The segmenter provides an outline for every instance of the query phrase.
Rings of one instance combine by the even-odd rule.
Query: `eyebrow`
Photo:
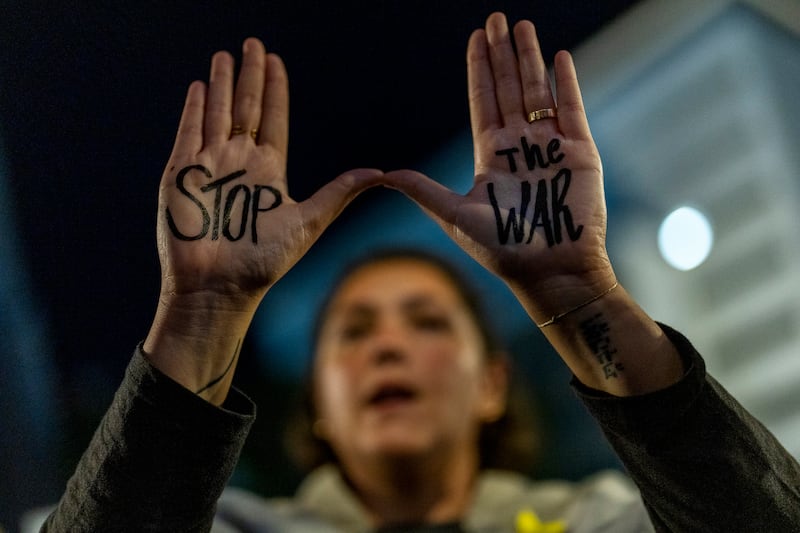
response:
[[[403,311],[412,312],[431,307],[438,309],[442,307],[437,300],[426,294],[413,294],[402,301],[400,306]],[[331,311],[336,314],[342,313],[348,315],[367,315],[375,313],[376,309],[374,305],[362,302],[356,302],[352,304],[338,305],[332,308]]]
[[[437,300],[426,295],[413,295],[413,296],[404,300],[401,305],[402,310],[413,311],[428,307],[440,308],[442,307]]]

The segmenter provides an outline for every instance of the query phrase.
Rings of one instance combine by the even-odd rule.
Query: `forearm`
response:
[[[210,527],[216,501],[234,468],[246,435],[254,418],[254,405],[239,393],[231,393],[223,409],[211,405],[167,378],[147,363],[141,353],[136,353],[122,384],[68,485],[56,511],[51,515],[42,531],[51,532],[130,531],[206,531]]]
[[[800,466],[765,427],[756,420],[714,380],[706,375],[703,361],[687,340],[665,326],[665,331],[682,356],[687,372],[683,380],[665,389],[642,397],[618,398],[588,388],[577,382],[573,385],[599,424],[641,491],[658,531],[800,531]]]
[[[576,377],[587,386],[617,396],[628,396],[648,393],[668,387],[679,380],[684,374],[683,365],[675,348],[659,326],[637,305],[621,285],[617,285],[613,275],[607,275],[586,283],[563,284],[569,289],[554,290],[549,294],[541,289],[531,290],[522,285],[511,288],[536,324],[546,323],[554,317],[560,317],[540,329]]]

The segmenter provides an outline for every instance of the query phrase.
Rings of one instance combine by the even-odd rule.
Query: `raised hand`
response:
[[[487,18],[486,29],[473,32],[468,45],[468,85],[475,160],[474,187],[462,196],[413,171],[387,172],[385,182],[415,200],[472,257],[503,279],[579,380],[585,384],[618,395],[640,394],[668,386],[678,380],[684,371],[674,349],[658,325],[644,313],[617,282],[605,249],[606,217],[601,161],[589,130],[572,59],[566,51],[555,56],[556,95],[552,93],[549,76],[539,48],[533,24],[524,20],[513,28],[518,54],[514,53],[508,26],[504,15],[496,13]]]
[[[376,170],[357,170],[341,175],[304,202],[297,203],[287,194],[286,161],[288,130],[288,82],[283,63],[277,55],[267,54],[261,41],[252,38],[244,41],[242,65],[237,83],[233,82],[234,60],[227,52],[216,53],[212,60],[209,85],[196,81],[189,88],[173,151],[161,181],[158,218],[158,249],[163,272],[159,311],[143,348],[157,366],[191,389],[223,399],[246,327],[265,292],[303,256],[316,239],[358,192],[375,183],[382,173]]]
[[[161,183],[158,225],[159,250],[168,290],[179,293],[212,290],[234,296],[260,294],[285,273],[307,250],[325,228],[354,196],[381,173],[369,170],[353,171],[334,180],[305,202],[296,203],[287,195],[286,160],[288,128],[288,89],[286,72],[278,55],[266,54],[261,41],[249,38],[244,44],[243,64],[235,90],[233,82],[233,58],[223,51],[213,56],[209,87],[197,81],[190,86],[175,145]]]
[[[467,55],[469,96],[476,173],[472,189],[463,197],[416,173],[401,171],[387,174],[388,183],[407,194],[435,218],[450,236],[472,256],[511,285],[543,301],[562,297],[562,288],[588,284],[587,293],[604,289],[615,281],[605,250],[606,215],[600,158],[589,131],[572,60],[568,53],[560,52],[556,57],[557,100],[553,95],[547,70],[541,54],[533,24],[525,20],[515,25],[514,34],[518,52],[515,56],[505,16],[497,12],[488,18],[485,30],[476,30],[470,38]],[[558,303],[550,307],[544,304],[533,313],[543,317],[559,312]]]

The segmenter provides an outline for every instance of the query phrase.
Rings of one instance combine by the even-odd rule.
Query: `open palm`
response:
[[[262,43],[254,38],[244,42],[243,62],[237,84],[233,83],[233,57],[222,51],[213,57],[209,85],[196,82],[189,89],[174,148],[161,183],[159,204],[158,239],[165,290],[172,295],[207,291],[224,294],[258,298],[298,260],[351,199],[381,174],[377,171],[359,170],[340,176],[303,203],[294,202],[287,192],[286,161],[288,126],[288,86],[286,72],[278,56],[266,53]]]
[[[565,51],[557,54],[555,66],[558,102],[557,116],[528,121],[528,113],[539,110],[556,110],[556,104],[533,25],[527,21],[519,22],[513,30],[518,53],[513,50],[508,26],[504,16],[498,13],[489,16],[485,29],[474,32],[468,44],[468,85],[475,160],[475,177],[472,189],[465,196],[455,193],[420,174],[408,171],[396,171],[387,175],[388,183],[407,194],[434,218],[456,242],[478,261],[513,286],[525,285],[528,291],[556,291],[559,285],[574,277],[608,277],[610,269],[605,249],[606,217],[600,158],[589,131],[571,57]]]

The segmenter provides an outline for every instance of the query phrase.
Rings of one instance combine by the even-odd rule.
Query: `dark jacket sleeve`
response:
[[[639,397],[617,398],[588,388],[573,379],[573,386],[598,422],[640,491],[657,531],[684,532],[800,532],[800,466],[767,429],[751,415],[718,383],[706,373],[703,359],[683,336],[667,327],[662,326],[683,357],[687,371],[683,380],[667,389]]]
[[[130,532],[157,531],[184,532],[209,531],[217,500],[232,473],[255,415],[255,405],[238,391],[232,390],[222,408],[209,404],[158,371],[147,362],[141,351],[137,348],[122,383],[68,484],[59,505],[41,529],[46,532]]]

